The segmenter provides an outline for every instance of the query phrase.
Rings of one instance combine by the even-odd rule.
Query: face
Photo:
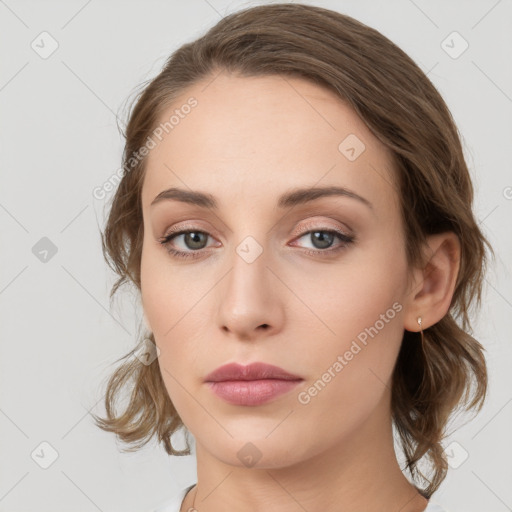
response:
[[[350,108],[331,92],[299,78],[285,80],[277,76],[242,78],[224,73],[189,88],[162,117],[163,123],[192,96],[198,102],[149,153],[142,193],[144,228],[141,274],[142,303],[146,320],[160,351],[158,362],[169,397],[199,446],[220,461],[237,466],[244,465],[239,453],[250,442],[257,446],[259,467],[278,467],[296,463],[348,441],[376,411],[389,411],[389,384],[404,331],[403,310],[408,297],[406,257],[397,191],[393,185],[391,155]],[[261,362],[273,365],[301,378],[259,404],[233,403],[215,393],[205,379],[208,374],[225,363]],[[173,188],[207,194],[212,203],[190,202],[176,196],[154,200],[161,192]],[[346,193],[311,194],[314,189],[333,187]],[[256,387],[246,389],[259,397]]]

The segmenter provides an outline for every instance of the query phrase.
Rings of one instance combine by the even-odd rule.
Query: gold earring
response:
[[[422,326],[422,320],[421,316],[419,317],[418,317],[417,321],[420,327],[421,337],[421,339],[422,349],[424,345],[424,338]]]

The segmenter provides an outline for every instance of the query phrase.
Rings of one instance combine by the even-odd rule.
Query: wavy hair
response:
[[[143,230],[141,195],[146,158],[136,158],[166,109],[189,87],[201,80],[212,79],[221,71],[247,76],[277,75],[302,78],[333,91],[356,112],[372,132],[391,152],[394,166],[393,173],[401,206],[409,268],[426,264],[422,248],[427,236],[449,231],[457,235],[461,245],[460,266],[449,311],[440,321],[424,330],[424,345],[420,341],[420,333],[405,331],[392,379],[392,418],[411,477],[424,479],[428,485],[420,491],[427,499],[439,486],[447,473],[447,460],[441,444],[450,415],[459,408],[480,410],[486,397],[488,380],[483,346],[471,335],[470,309],[480,306],[483,281],[488,260],[486,249],[494,256],[491,246],[479,228],[472,211],[473,189],[458,130],[446,104],[426,75],[411,58],[381,33],[346,15],[311,5],[282,3],[252,7],[228,15],[195,41],[183,45],[170,56],[159,74],[146,82],[132,103],[124,137],[123,167],[125,171],[114,196],[102,238],[102,247],[106,261],[118,277],[111,290],[110,299],[123,283],[133,283],[140,294],[140,271]],[[177,450],[171,441],[171,435],[184,426],[166,391],[158,364],[145,365],[133,356],[137,347],[121,359],[126,359],[109,378],[105,396],[106,419],[94,415],[97,426],[116,435],[135,451],[155,436],[170,456],[190,454],[189,442],[184,450]],[[116,404],[126,390],[132,390],[128,402],[121,413],[116,412]],[[425,455],[429,459],[430,478],[419,470],[418,464]],[[155,343],[153,333],[143,336]]]

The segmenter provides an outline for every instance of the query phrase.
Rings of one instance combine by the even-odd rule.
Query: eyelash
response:
[[[333,229],[312,229],[314,230],[309,230],[296,237],[299,239],[311,233],[319,232],[333,234],[339,238],[343,242],[334,249],[316,250],[307,249],[303,251],[308,255],[313,256],[324,255],[330,256],[344,249],[355,241],[356,237]],[[207,232],[195,229],[188,229],[179,231],[158,239],[158,243],[162,245],[172,257],[184,259],[200,257],[205,249],[186,251],[180,251],[172,248],[170,245],[171,240],[183,234],[194,233],[199,233],[210,236]]]

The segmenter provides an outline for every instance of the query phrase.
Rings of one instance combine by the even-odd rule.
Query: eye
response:
[[[209,235],[207,232],[193,229],[185,229],[165,236],[158,240],[174,258],[196,258],[203,255]],[[347,234],[338,230],[318,228],[319,229],[310,230],[299,236],[296,240],[309,237],[313,245],[313,249],[306,248],[305,253],[314,256],[327,256],[346,248],[349,245],[354,242],[356,236]],[[175,248],[175,240],[179,240],[183,237],[181,241],[185,246],[180,249]],[[333,242],[338,239],[339,243],[333,247]]]
[[[355,236],[347,234],[341,231],[330,229],[324,229],[320,228],[318,229],[310,230],[302,234],[297,240],[304,238],[311,241],[314,249],[309,249],[305,252],[308,254],[317,255],[321,255],[326,253],[331,254],[345,248],[355,240]],[[340,242],[332,248],[333,244],[337,238]]]
[[[166,236],[158,240],[161,245],[165,246],[168,252],[172,255],[179,258],[193,258],[201,255],[201,251],[205,248],[205,243],[210,235],[207,233],[202,231],[189,229],[190,230],[182,230]],[[173,248],[171,242],[180,237],[184,237],[182,240],[185,245],[185,249],[190,249],[190,251],[186,250],[181,250]]]

